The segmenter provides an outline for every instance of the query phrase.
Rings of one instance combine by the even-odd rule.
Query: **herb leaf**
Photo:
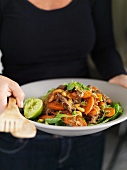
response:
[[[67,86],[67,90],[71,90],[75,87],[74,82],[70,82],[72,83],[68,83]]]
[[[55,118],[47,118],[45,119],[45,123],[51,124],[55,124],[61,120],[62,120],[63,117],[70,117],[70,115],[65,114],[61,114],[59,111]],[[73,115],[72,116],[73,118]]]

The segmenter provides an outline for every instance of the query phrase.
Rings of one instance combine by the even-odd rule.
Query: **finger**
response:
[[[4,92],[1,92],[0,95],[0,113],[2,113],[5,109],[7,106],[7,97]]]
[[[12,94],[16,99],[16,100],[18,107],[22,108],[23,106],[23,102],[25,94],[24,93],[18,83],[17,83],[13,81],[12,81],[9,86],[10,90],[11,90]]]

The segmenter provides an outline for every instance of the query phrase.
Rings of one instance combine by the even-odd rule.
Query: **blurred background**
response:
[[[103,169],[101,170],[126,170],[127,168],[127,136],[127,123],[126,121],[118,125],[116,125],[104,131],[106,137],[105,148],[104,156]],[[117,49],[121,55],[125,67],[127,70],[127,0],[112,0],[112,9],[113,27],[114,35]],[[88,60],[90,61],[88,61],[90,65],[92,77],[99,78],[99,75],[91,59]],[[0,61],[0,73],[2,70],[2,65]],[[0,54],[0,59],[1,57],[1,52]]]
[[[127,168],[127,121],[126,121],[122,123],[114,126],[106,130],[105,131],[106,140],[105,145],[104,159],[103,164],[103,169],[101,170],[126,170]],[[113,28],[116,45],[117,50],[118,50],[122,57],[124,65],[127,71],[127,0],[112,0],[112,12],[113,24]]]

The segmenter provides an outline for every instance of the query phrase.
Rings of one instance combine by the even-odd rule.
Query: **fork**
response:
[[[35,136],[36,134],[36,128],[34,124],[23,116],[20,112],[18,107],[16,103],[16,99],[13,97],[9,97],[9,100],[7,108],[0,114],[0,132],[9,132],[14,136],[20,138],[30,138]]]

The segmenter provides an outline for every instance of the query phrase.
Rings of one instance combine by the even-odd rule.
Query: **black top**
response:
[[[89,77],[86,59],[87,61],[88,54],[91,54],[94,61],[104,80],[107,80],[115,75],[125,73],[120,57],[115,48],[112,31],[111,16],[111,0],[73,0],[70,4],[63,8],[49,11],[43,10],[36,7],[26,0],[10,0],[2,15],[1,31],[0,36],[0,47],[3,55],[2,58],[3,68],[4,66],[3,74],[6,76],[11,78],[21,84],[27,83],[33,81],[52,78],[80,77]]]

